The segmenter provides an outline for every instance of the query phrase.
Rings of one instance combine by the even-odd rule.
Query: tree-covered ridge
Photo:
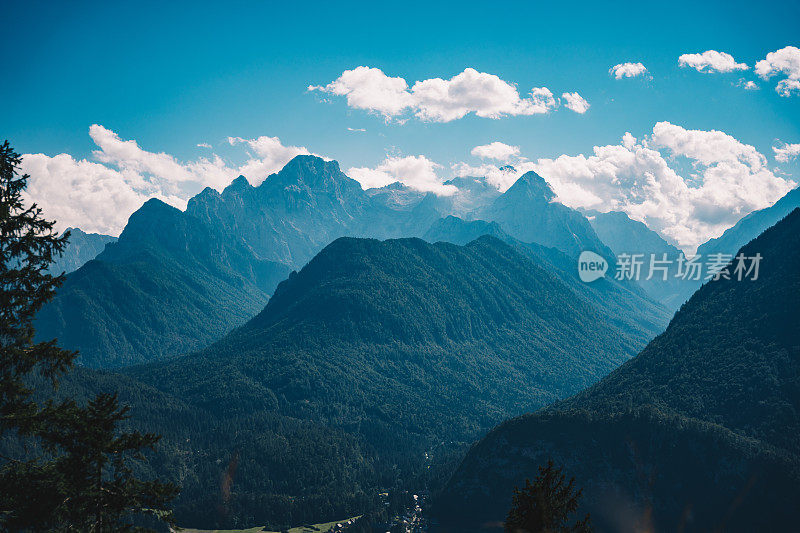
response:
[[[151,200],[132,215],[118,242],[109,244],[99,256],[68,276],[54,299],[37,315],[36,326],[38,339],[58,338],[65,347],[81,349],[81,363],[90,366],[114,367],[138,363],[153,357],[174,355],[202,347],[246,320],[261,308],[279,280],[286,276],[288,269],[282,265],[258,259],[238,243],[228,241],[216,231],[158,200]]]
[[[289,524],[360,513],[372,505],[380,487],[423,486],[427,466],[440,467],[482,432],[507,417],[544,406],[599,379],[645,343],[611,322],[591,298],[552,275],[534,258],[495,238],[483,237],[465,246],[408,239],[384,241],[342,238],[329,245],[305,267],[282,282],[265,309],[251,321],[203,351],[177,359],[127,369],[128,391],[145,403],[142,414],[164,434],[164,452],[154,460],[157,472],[183,473],[176,515],[183,525]],[[236,457],[237,470],[232,488],[223,505],[217,481]],[[159,390],[158,395],[136,391],[134,383]],[[155,397],[165,407],[151,406],[141,395]]]
[[[470,517],[472,524],[502,518],[509,490],[547,458],[566,466],[586,492],[586,508],[602,530],[638,528],[705,530],[721,527],[733,531],[788,530],[794,522],[793,501],[800,490],[800,456],[796,438],[800,405],[800,321],[797,311],[800,296],[800,210],[796,210],[742,249],[744,256],[762,255],[758,280],[719,279],[706,284],[679,310],[667,329],[635,357],[590,389],[541,411],[502,424],[474,446],[452,478],[439,503],[439,514],[446,523],[459,523],[454,509],[479,509]]]

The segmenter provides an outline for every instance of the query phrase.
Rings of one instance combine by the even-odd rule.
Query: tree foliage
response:
[[[40,308],[53,297],[56,289],[63,281],[63,276],[53,276],[47,271],[54,258],[61,253],[66,245],[68,235],[59,235],[54,230],[54,223],[43,218],[39,207],[35,204],[26,207],[22,195],[29,176],[18,174],[17,169],[22,160],[6,140],[0,147],[0,347],[2,354],[0,369],[0,436],[9,429],[32,430],[36,410],[31,398],[31,390],[24,379],[35,369],[47,377],[54,378],[71,364],[75,354],[58,348],[54,342],[32,343],[34,333],[33,318]]]
[[[18,440],[23,451],[15,457],[0,457],[0,528],[16,531],[135,531],[133,520],[137,514],[147,513],[172,524],[171,514],[166,507],[177,491],[175,486],[155,481],[142,481],[133,475],[129,459],[141,457],[141,450],[155,446],[159,436],[135,432],[120,432],[118,425],[127,418],[128,407],[118,407],[116,394],[100,394],[81,407],[72,399],[47,399],[41,407],[38,402],[72,364],[76,354],[58,347],[54,341],[34,343],[33,316],[52,296],[64,278],[47,272],[53,261],[64,249],[69,234],[58,236],[53,222],[45,220],[36,204],[27,206],[23,194],[29,175],[19,175],[20,157],[6,140],[0,147],[0,338],[0,437]]]
[[[572,514],[577,511],[582,490],[576,490],[574,477],[567,481],[562,467],[556,468],[550,459],[547,465],[539,468],[539,473],[532,484],[528,478],[523,488],[515,488],[512,501],[512,505],[505,522],[505,531],[509,533],[582,533],[591,531],[588,513],[584,519],[570,524]]]

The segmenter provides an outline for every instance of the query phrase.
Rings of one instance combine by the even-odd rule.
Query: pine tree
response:
[[[26,378],[35,370],[42,375],[53,380],[73,363],[75,354],[57,347],[54,342],[33,343],[33,318],[40,308],[49,300],[63,281],[63,276],[52,276],[47,271],[54,258],[63,252],[69,234],[59,236],[53,229],[54,223],[43,219],[40,208],[36,204],[26,207],[22,195],[27,183],[28,175],[19,176],[17,170],[22,161],[6,140],[0,147],[0,351],[0,436],[12,429],[25,433],[34,430],[36,410]]]
[[[582,520],[569,525],[571,515],[577,511],[578,503],[583,490],[574,490],[574,477],[567,482],[562,468],[555,468],[552,461],[548,460],[547,466],[539,468],[538,475],[532,484],[528,479],[522,489],[515,487],[511,507],[505,522],[505,531],[511,533],[583,533],[591,531],[588,515]]]
[[[125,406],[120,408],[115,394],[99,394],[82,409],[69,401],[54,412],[55,418],[49,428],[40,433],[48,450],[57,456],[55,463],[63,493],[70,499],[56,511],[59,521],[78,531],[134,531],[133,519],[138,515],[148,514],[173,524],[171,513],[164,508],[177,494],[177,487],[171,484],[154,481],[142,481],[134,477],[131,467],[134,460],[144,460],[142,451],[148,448],[152,449],[161,437],[137,432],[119,433],[118,425],[128,418],[129,407]]]
[[[143,450],[154,446],[159,439],[156,435],[120,431],[118,425],[127,418],[128,407],[119,408],[116,394],[99,394],[82,408],[69,399],[58,402],[48,399],[42,408],[34,402],[31,382],[46,389],[48,379],[54,387],[60,375],[71,367],[77,354],[57,347],[55,341],[34,343],[33,318],[64,280],[63,276],[53,276],[47,271],[55,256],[63,252],[69,234],[58,236],[53,222],[45,220],[36,204],[26,207],[22,194],[30,176],[17,174],[21,160],[6,140],[0,148],[0,435],[25,442],[27,454],[22,458],[0,457],[0,529],[18,531],[134,531],[134,518],[145,513],[155,517],[155,522],[175,523],[167,506],[178,492],[173,484],[138,480],[131,469],[132,461],[143,458]]]

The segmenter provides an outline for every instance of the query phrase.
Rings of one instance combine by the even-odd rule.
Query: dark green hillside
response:
[[[468,221],[453,216],[449,216],[436,221],[422,237],[429,242],[443,241],[458,244],[465,244],[483,235],[492,235],[512,246],[520,253],[528,257],[573,290],[588,300],[605,314],[608,321],[625,331],[638,342],[644,344],[652,339],[653,332],[664,330],[669,320],[669,313],[665,308],[648,298],[638,284],[628,281],[618,281],[609,276],[587,284],[579,280],[577,269],[577,257],[571,257],[557,249],[531,243],[523,243],[506,234],[497,223],[478,220]]]
[[[215,524],[279,522],[276,509],[314,519],[307,513],[324,508],[348,516],[380,487],[413,483],[429,461],[440,461],[507,416],[538,408],[595,382],[643,345],[614,324],[586,298],[540,267],[536,261],[495,238],[483,237],[468,245],[430,244],[416,238],[388,241],[342,238],[329,245],[300,271],[281,283],[263,312],[200,354],[126,370],[127,374],[208,414],[214,428],[202,431],[215,439],[205,453],[215,465],[185,483],[179,515],[187,520],[214,513],[208,502],[225,456],[237,453],[239,468],[226,515],[216,515]]]
[[[763,257],[758,280],[718,280],[704,285],[678,312],[667,329],[637,356],[592,388],[544,410],[500,425],[472,449],[449,483],[437,507],[443,523],[465,530],[459,509],[477,509],[468,519],[468,527],[502,518],[513,486],[519,483],[549,457],[561,462],[586,490],[586,507],[602,530],[628,530],[631,522],[615,524],[614,519],[627,516],[634,521],[651,521],[656,530],[708,531],[722,525],[729,531],[791,531],[796,518],[792,511],[800,490],[800,450],[796,436],[800,427],[800,269],[800,210],[796,210],[741,250],[749,257],[759,252]]]
[[[81,351],[80,363],[88,366],[111,367],[127,365],[200,348],[246,320],[263,306],[273,288],[288,273],[285,266],[254,258],[247,250],[229,241],[185,214],[157,200],[150,200],[131,217],[118,242],[109,245],[99,256],[68,276],[55,298],[37,316],[36,326],[39,339],[58,338],[61,346]]]
[[[588,407],[598,410],[620,411],[633,406],[649,404],[720,424],[800,454],[800,386],[800,211],[796,209],[791,215],[740,250],[748,257],[760,253],[762,257],[758,281],[720,280],[703,285],[673,319],[665,333],[655,338],[642,353],[595,387],[565,402],[564,407]]]

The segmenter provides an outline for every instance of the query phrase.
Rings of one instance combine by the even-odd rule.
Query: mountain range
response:
[[[60,392],[81,398],[99,391],[120,391],[122,401],[132,405],[132,426],[165,435],[144,474],[173,479],[184,488],[175,506],[180,525],[218,527],[310,523],[382,508],[379,491],[441,487],[473,441],[507,418],[534,412],[505,422],[472,447],[436,503],[442,526],[463,532],[502,520],[512,486],[546,456],[553,456],[587,488],[584,505],[602,531],[633,527],[702,530],[733,523],[752,528],[781,525],[788,515],[777,510],[764,520],[753,509],[787,505],[786,494],[797,493],[797,450],[790,441],[797,424],[797,318],[789,311],[797,298],[797,211],[744,249],[766,257],[761,279],[751,282],[715,281],[704,285],[667,325],[671,313],[656,298],[675,308],[682,294],[675,287],[604,278],[585,284],[577,276],[577,253],[590,248],[609,262],[635,244],[646,252],[674,254],[676,250],[643,225],[620,213],[580,213],[554,201],[553,191],[538,174],[527,173],[502,195],[482,178],[459,178],[449,183],[457,192],[443,197],[396,184],[366,191],[340,171],[337,162],[300,155],[257,187],[240,177],[221,193],[206,188],[182,211],[152,199],[133,214],[119,238],[69,276],[56,297],[37,317],[38,336],[81,351],[81,366],[65,379]],[[775,212],[767,210],[734,232],[741,236],[769,223]]]
[[[176,480],[183,488],[175,510],[181,525],[211,527],[270,524],[276,527],[357,514],[380,507],[379,490],[413,488],[436,482],[469,443],[506,418],[537,409],[591,385],[634,354],[665,325],[667,314],[639,291],[612,283],[604,290],[574,281],[552,266],[566,255],[553,249],[508,243],[487,234],[463,246],[442,242],[431,244],[417,238],[386,240],[341,237],[327,246],[302,268],[281,282],[260,313],[207,348],[189,355],[126,368],[119,375],[82,368],[62,382],[61,390],[87,395],[89,391],[120,389],[122,401],[134,404],[132,425],[165,435],[147,473]],[[627,305],[627,315],[602,303],[612,295]],[[233,468],[231,490],[222,491],[219,482]]]
[[[800,316],[797,312],[800,290],[800,208],[741,249],[746,257],[763,256],[757,279],[720,278],[704,285],[677,313],[666,330],[636,356],[593,387],[540,411],[501,424],[470,449],[439,500],[437,513],[445,531],[489,531],[503,520],[511,500],[512,488],[535,474],[537,466],[552,458],[585,490],[581,512],[589,511],[596,530],[787,531],[796,528],[795,505],[800,489],[800,447],[796,438],[800,423]]]
[[[113,368],[173,356],[203,347],[258,313],[279,282],[292,270],[299,269],[327,244],[342,236],[380,238],[421,237],[450,212],[475,212],[474,207],[488,201],[487,212],[512,239],[554,247],[572,256],[578,249],[592,249],[613,260],[612,254],[580,213],[553,201],[553,193],[541,177],[529,172],[503,195],[480,178],[459,178],[450,185],[463,187],[450,197],[420,193],[398,185],[367,191],[341,171],[337,163],[312,156],[298,156],[256,188],[241,176],[220,193],[208,188],[190,200],[184,213],[152,199],[131,216],[118,241],[73,273],[51,302],[36,317],[37,334],[40,339],[58,338],[63,347],[81,351],[80,363],[95,367]]]

